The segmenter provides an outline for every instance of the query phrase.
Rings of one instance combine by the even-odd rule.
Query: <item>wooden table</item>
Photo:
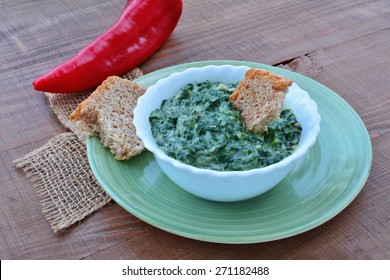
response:
[[[139,67],[145,74],[169,66],[192,61],[226,59],[252,61],[277,66],[283,66],[312,78],[335,91],[357,111],[368,129],[373,147],[373,159],[371,173],[363,190],[347,208],[330,221],[310,231],[282,240],[256,244],[237,245],[217,244],[191,240],[162,231],[134,217],[115,203],[105,207],[63,233],[53,234],[42,212],[32,184],[20,170],[16,169],[12,161],[41,146],[54,136],[67,130],[57,121],[43,94],[34,91],[31,85],[32,80],[73,55],[81,48],[99,35],[115,22],[125,4],[125,0],[13,1],[0,2],[0,105],[0,157],[1,161],[0,178],[0,259],[390,259],[390,133],[390,1],[361,1],[349,0],[337,1],[279,0],[269,1],[185,0],[183,15],[173,34],[162,48]]]

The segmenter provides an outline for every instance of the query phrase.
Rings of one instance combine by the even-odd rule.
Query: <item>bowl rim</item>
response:
[[[312,112],[315,116],[315,121],[313,124],[313,128],[309,133],[311,137],[308,137],[308,141],[303,144],[299,143],[296,149],[290,155],[278,162],[268,165],[268,166],[241,171],[219,171],[210,169],[206,169],[193,166],[180,161],[169,156],[155,143],[154,139],[151,140],[145,132],[145,127],[142,123],[142,115],[141,110],[142,104],[146,101],[148,97],[154,90],[170,80],[187,74],[193,71],[204,71],[210,69],[236,68],[249,69],[252,67],[244,66],[238,66],[227,64],[225,65],[210,65],[198,67],[191,67],[184,70],[173,73],[167,77],[158,80],[155,84],[148,87],[145,93],[138,99],[137,104],[134,110],[134,116],[133,123],[136,129],[136,134],[142,141],[146,149],[153,153],[154,156],[162,161],[166,162],[178,169],[185,170],[201,175],[206,175],[220,177],[232,177],[238,175],[244,177],[250,176],[254,174],[262,174],[269,173],[270,171],[283,168],[302,157],[316,141],[316,139],[320,131],[320,124],[321,118],[318,112],[318,107],[314,100],[312,100],[307,92],[299,87],[300,86],[293,82],[293,83],[298,89],[306,93],[305,96],[305,102],[310,104],[310,106],[315,110]]]

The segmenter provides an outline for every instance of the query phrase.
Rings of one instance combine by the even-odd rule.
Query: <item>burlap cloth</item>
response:
[[[89,96],[92,92],[83,92],[85,93],[57,94],[44,93],[48,100],[49,105],[53,110],[61,123],[70,131],[57,135],[46,144],[21,158],[15,160],[14,162],[17,168],[21,168],[33,184],[40,202],[44,214],[54,232],[62,231],[109,203],[111,199],[97,182],[91,170],[87,159],[85,141],[87,136],[77,128],[69,118],[70,114],[75,110],[77,106]],[[122,77],[132,80],[142,76],[142,71],[136,68]]]

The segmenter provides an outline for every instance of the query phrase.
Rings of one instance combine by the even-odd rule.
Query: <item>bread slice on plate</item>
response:
[[[262,133],[267,130],[268,125],[272,122],[278,119],[283,108],[285,95],[288,91],[288,87],[292,85],[292,81],[286,78],[274,74],[265,70],[249,69],[245,74],[244,79],[240,81],[236,89],[229,98],[234,108],[240,112],[244,124],[248,130],[255,134]]]
[[[117,160],[126,160],[137,155],[143,151],[144,147],[142,141],[136,136],[136,132],[133,123],[133,111],[137,103],[137,99],[147,90],[133,81],[131,81],[115,76],[111,76],[106,79],[86,100],[79,104],[75,111],[71,114],[70,119],[75,122],[79,129],[90,135],[95,135],[99,136],[103,145],[109,148]]]

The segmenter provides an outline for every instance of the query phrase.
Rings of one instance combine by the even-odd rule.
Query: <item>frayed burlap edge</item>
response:
[[[82,101],[83,101],[93,92],[84,92],[80,93],[58,94],[48,93],[44,93],[48,100],[50,106],[56,115],[61,124],[71,131],[57,135],[46,144],[21,158],[14,160],[16,167],[23,170],[34,186],[44,214],[54,232],[63,231],[74,223],[79,222],[87,216],[98,210],[111,201],[111,199],[97,182],[91,170],[87,159],[85,141],[87,137],[83,132],[79,130],[69,118],[70,115]],[[133,80],[144,75],[140,69],[136,68],[125,74],[122,78]]]
[[[73,224],[80,221],[95,211],[106,205],[111,199],[100,186],[96,180],[88,164],[85,145],[80,142],[74,133],[69,132],[57,135],[46,144],[23,157],[14,161],[17,167],[22,169],[33,184],[41,204],[42,210],[45,216],[49,222],[53,231],[56,232],[61,231]]]

